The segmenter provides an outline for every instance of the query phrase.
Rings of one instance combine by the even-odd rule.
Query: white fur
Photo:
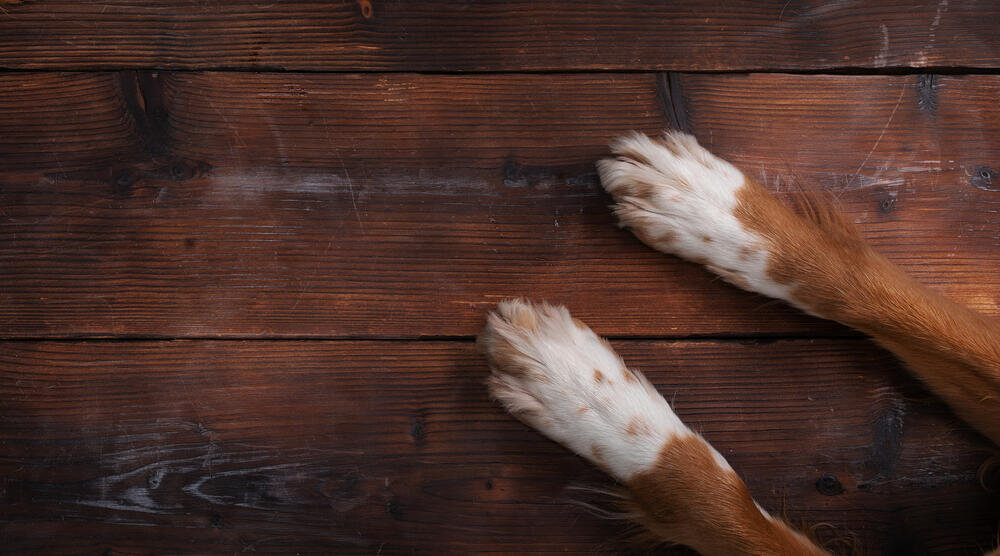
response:
[[[616,200],[615,211],[621,226],[631,228],[638,237],[655,249],[704,263],[709,269],[739,286],[775,298],[791,300],[789,288],[774,282],[766,274],[768,254],[767,241],[743,226],[733,214],[737,204],[737,192],[746,181],[740,170],[701,147],[693,136],[677,132],[667,132],[660,141],[655,141],[638,132],[620,138],[610,145],[617,158],[601,160],[597,165],[602,185]]]
[[[637,473],[648,470],[654,465],[663,446],[673,438],[694,434],[673,412],[666,401],[640,373],[628,370],[618,355],[588,327],[573,319],[564,307],[544,304],[534,305],[520,299],[501,302],[496,312],[489,316],[487,326],[480,340],[486,351],[501,350],[517,354],[517,372],[494,364],[490,383],[491,393],[518,417],[547,436],[597,464],[618,480],[626,481]],[[731,469],[722,456],[713,450],[721,467]],[[595,379],[595,370],[600,372],[602,380]]]

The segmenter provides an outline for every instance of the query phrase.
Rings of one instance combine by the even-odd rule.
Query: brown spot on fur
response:
[[[529,358],[515,347],[507,338],[524,334],[523,330],[518,330],[513,324],[498,313],[494,313],[487,319],[487,325],[477,338],[477,346],[485,355],[490,366],[493,371],[545,383],[550,381],[549,377],[538,368],[538,363]]]
[[[634,372],[627,368],[623,368],[623,372],[624,380],[629,383],[634,383],[638,382],[638,379],[634,373]]]
[[[651,162],[639,151],[630,147],[631,143],[626,142],[620,144],[619,149],[617,152],[621,160],[628,162],[634,161],[647,166],[651,165]]]
[[[522,327],[530,331],[537,331],[538,323],[538,319],[537,314],[532,306],[528,305],[519,305],[511,308],[507,311],[501,314],[504,319],[516,326]]]
[[[703,235],[701,238],[702,242],[706,243],[710,243],[714,240],[712,238],[706,235]]]
[[[595,382],[599,383],[603,383],[605,380],[604,374],[599,370],[598,369],[594,369],[594,378]]]
[[[669,250],[671,245],[674,243],[677,237],[676,233],[671,230],[660,227],[652,227],[656,232],[650,233],[651,226],[639,225],[637,226],[629,226],[629,228],[638,239],[647,245],[659,250]]]
[[[591,409],[590,408],[586,406],[582,406],[576,410],[578,414],[583,414],[589,411]]]
[[[648,423],[642,418],[637,416],[630,419],[626,427],[626,433],[631,436],[648,435],[651,433]]]
[[[676,233],[670,230],[661,230],[657,236],[655,241],[666,244],[671,244],[675,242],[677,236]]]
[[[742,481],[731,469],[720,467],[707,443],[694,434],[675,438],[665,444],[654,467],[631,478],[627,483],[639,521],[663,541],[687,545],[703,554],[816,555],[827,554],[782,522],[769,519],[759,511]]]
[[[591,444],[591,451],[593,460],[597,465],[601,467],[605,467],[605,463],[603,457],[603,449],[596,444]]]
[[[539,371],[535,363],[502,338],[494,338],[490,341],[481,342],[491,367],[496,372],[503,373],[540,382],[546,383],[550,380],[547,375]]]

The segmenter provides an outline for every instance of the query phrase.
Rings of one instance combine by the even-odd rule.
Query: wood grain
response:
[[[991,129],[1000,119],[995,97],[1000,77],[685,75],[668,80],[646,74],[451,76],[126,72],[95,74],[0,74],[0,158],[0,334],[6,337],[129,336],[160,337],[364,337],[467,336],[478,332],[484,311],[503,297],[525,295],[565,303],[602,333],[623,336],[843,334],[847,331],[730,287],[694,265],[656,254],[616,227],[592,167],[610,138],[630,128],[654,133],[672,121],[689,127],[706,144],[779,192],[788,191],[792,180],[829,189],[877,247],[912,272],[957,300],[989,314],[999,314],[1000,211],[999,142]]]
[[[669,70],[728,70],[929,67],[997,68],[1000,64],[1000,38],[995,29],[1000,10],[993,1],[942,2],[783,0],[725,3],[690,0],[669,3],[580,1],[571,6],[552,0],[514,0],[505,2],[435,1],[384,2],[379,0],[257,2],[249,0],[218,2],[179,0],[78,2],[70,0],[44,0],[8,6],[0,16],[0,67],[19,69],[142,68],[210,69],[215,68],[364,71]]]
[[[947,296],[1000,317],[1000,112],[998,75],[874,75],[915,70],[995,74],[1000,65],[999,7],[996,2],[767,0],[758,2],[529,1],[473,2],[104,0],[0,1],[0,369],[0,552],[21,554],[272,553],[361,554],[628,553],[620,523],[596,518],[572,502],[594,498],[573,487],[610,485],[599,471],[509,417],[485,395],[485,364],[469,340],[498,299],[523,295],[566,303],[657,384],[681,417],[726,455],[764,506],[819,528],[821,539],[851,538],[869,554],[977,554],[997,541],[999,476],[978,485],[977,468],[994,450],[905,374],[889,355],[846,330],[725,285],[697,266],[656,254],[616,227],[592,167],[611,138],[627,130],[685,129],[782,196],[801,186],[828,189],[880,250]],[[840,72],[871,75],[792,75],[749,71]]]
[[[7,342],[0,344],[0,442],[3,446],[0,533],[12,552],[230,552],[445,553],[621,550],[619,524],[596,519],[566,501],[586,496],[568,489],[575,484],[606,485],[599,472],[504,414],[484,393],[485,364],[470,342],[173,341],[169,342]],[[690,425],[705,434],[746,478],[751,490],[767,508],[785,509],[791,519],[834,526],[823,534],[853,534],[872,552],[965,553],[991,542],[1000,510],[995,498],[980,490],[975,474],[989,447],[910,381],[886,355],[863,340],[802,340],[767,343],[630,341],[615,343],[627,361],[647,373]],[[826,474],[837,478],[820,493],[816,482]]]

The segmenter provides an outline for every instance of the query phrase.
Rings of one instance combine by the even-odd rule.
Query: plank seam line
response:
[[[116,73],[129,71],[179,73],[204,73],[209,72],[230,73],[313,74],[368,74],[453,75],[457,76],[490,75],[631,74],[657,74],[661,73],[715,75],[759,73],[802,75],[841,75],[845,76],[908,75],[1000,75],[1000,67],[950,66],[928,66],[924,67],[892,66],[869,68],[851,66],[804,69],[772,67],[753,67],[729,69],[675,69],[653,68],[631,69],[627,68],[605,69],[531,69],[509,70],[418,70],[353,68],[349,69],[289,69],[278,66],[259,66],[251,67],[229,66],[213,66],[194,68],[177,68],[158,66],[81,66],[50,68],[0,66],[0,75],[7,73]]]
[[[53,336],[0,337],[0,343],[110,343],[181,342],[313,342],[334,343],[357,342],[387,343],[396,342],[416,343],[423,342],[447,342],[470,343],[476,340],[476,336],[464,335],[383,336],[279,336],[275,337],[249,336],[173,336],[137,335],[116,337],[78,337]],[[657,335],[602,335],[610,341],[664,341],[713,342],[717,341],[770,343],[779,341],[816,340],[854,340],[868,338],[862,334],[847,330],[841,334],[762,334],[755,335],[735,334]]]

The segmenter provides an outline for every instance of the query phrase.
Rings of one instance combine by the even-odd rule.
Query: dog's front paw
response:
[[[740,170],[701,147],[693,136],[677,132],[669,132],[656,139],[636,133],[617,139],[610,147],[616,157],[599,161],[597,165],[603,186],[616,200],[615,211],[621,225],[630,229],[645,243],[660,251],[680,256],[703,265],[734,285],[777,298],[788,299],[788,290],[768,275],[769,241],[751,230],[740,211],[746,208],[745,194],[760,188],[747,180]],[[770,196],[766,200],[770,207]]]
[[[648,527],[661,541],[689,545],[704,554],[823,554],[821,550],[756,505],[742,481],[719,453],[678,419],[664,399],[642,375],[628,369],[608,344],[564,308],[518,300],[501,302],[478,339],[491,367],[490,392],[522,421],[601,467],[628,488],[627,510],[636,521]]]
[[[489,315],[486,327],[479,337],[480,348],[485,352],[492,372],[489,381],[490,391],[514,416],[594,463],[622,482],[652,467],[664,445],[674,437],[693,434],[677,417],[664,399],[642,375],[627,368],[610,346],[579,320],[574,319],[564,307],[530,303],[521,299],[501,302],[496,311]]]

